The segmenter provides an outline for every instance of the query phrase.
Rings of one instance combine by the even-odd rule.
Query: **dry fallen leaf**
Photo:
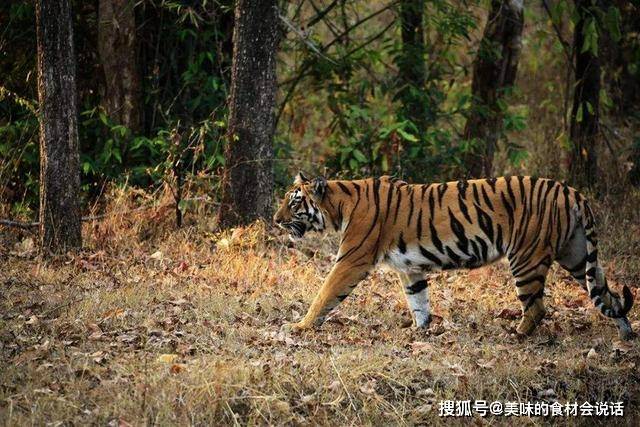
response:
[[[612,348],[614,351],[618,351],[623,354],[628,352],[632,350],[633,349],[633,345],[632,343],[628,341],[614,340],[612,344]]]
[[[186,365],[184,364],[172,364],[170,368],[170,373],[173,374],[178,374],[183,371],[186,367]]]
[[[494,317],[496,317],[504,319],[513,320],[519,318],[521,314],[521,311],[517,309],[504,308]]]
[[[375,386],[376,386],[376,382],[375,380],[371,380],[366,383],[360,386],[359,388],[362,393],[366,395],[375,395],[376,391]]]
[[[596,352],[595,348],[591,348],[588,352],[586,357],[589,359],[592,359],[597,357],[598,355],[597,350]]]
[[[496,362],[497,358],[493,358],[489,360],[479,359],[475,362],[479,367],[487,369],[491,369],[495,367]]]
[[[176,354],[161,354],[156,360],[157,362],[164,363],[171,363],[175,361],[178,357],[178,355]]]
[[[422,353],[432,352],[434,348],[433,345],[427,342],[417,341],[416,341],[412,343],[411,342],[412,354],[415,355]]]

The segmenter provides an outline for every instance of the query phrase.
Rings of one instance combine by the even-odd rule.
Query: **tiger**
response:
[[[610,289],[598,258],[594,215],[587,200],[576,189],[558,181],[530,176],[506,176],[497,178],[464,180],[431,184],[412,184],[386,176],[356,180],[329,180],[321,176],[308,180],[303,173],[298,173],[273,218],[275,224],[288,232],[293,240],[301,239],[308,231],[324,232],[330,229],[339,233],[340,241],[335,262],[303,318],[299,322],[282,325],[286,330],[297,331],[322,325],[327,317],[377,265],[383,264],[398,272],[416,329],[428,328],[432,319],[427,280],[430,272],[460,268],[473,269],[506,257],[513,277],[522,314],[515,331],[519,337],[530,335],[546,315],[543,298],[546,275],[553,261],[558,262],[581,286],[601,313],[615,322],[620,339],[627,340],[634,335],[627,316],[633,305],[633,296],[627,285],[622,288],[622,297]]]

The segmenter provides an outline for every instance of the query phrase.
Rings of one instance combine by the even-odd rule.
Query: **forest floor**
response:
[[[321,329],[294,334],[280,332],[281,324],[301,318],[331,265],[336,237],[310,235],[305,241],[293,246],[281,232],[260,224],[221,235],[210,231],[211,215],[187,213],[185,227],[174,229],[171,209],[165,207],[114,215],[84,226],[85,250],[48,261],[37,256],[32,234],[12,229],[0,229],[0,421],[6,425],[74,424],[79,425],[255,424],[338,425],[463,423],[469,419],[439,417],[440,402],[453,399],[510,402],[624,402],[625,417],[617,423],[636,426],[640,415],[640,339],[621,343],[612,322],[600,316],[580,287],[556,267],[550,274],[545,299],[549,314],[529,339],[517,340],[513,333],[519,317],[519,306],[507,267],[501,263],[471,271],[454,271],[432,275],[430,288],[436,319],[427,333],[407,327],[409,316],[396,275],[381,270],[363,282]],[[600,226],[600,252],[612,287],[628,284],[639,300],[640,268],[640,193],[596,205]],[[521,418],[517,421],[532,425],[550,421],[562,424],[605,423],[612,418],[583,417]],[[106,209],[116,213],[136,206],[138,198],[122,194]],[[477,424],[512,424],[514,418],[474,416]],[[640,310],[635,306],[629,316],[635,330],[640,330]]]

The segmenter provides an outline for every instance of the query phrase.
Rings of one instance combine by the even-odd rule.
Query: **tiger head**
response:
[[[310,181],[300,172],[295,178],[293,187],[285,194],[280,207],[274,216],[273,220],[279,226],[289,232],[292,239],[301,239],[307,231],[324,231],[326,227],[326,223],[324,215],[319,206],[323,199],[326,191],[327,181],[323,176]]]

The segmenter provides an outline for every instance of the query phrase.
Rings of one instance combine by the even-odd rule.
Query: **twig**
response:
[[[329,356],[330,360],[334,370],[336,373],[340,382],[342,385],[344,390],[349,398],[350,404],[359,420],[361,421],[358,412],[357,408],[356,408],[351,395],[347,388],[345,383],[342,378],[339,371],[338,370],[334,360],[333,356]]]
[[[291,86],[287,92],[283,101],[280,105],[276,114],[276,124],[279,122],[285,107],[291,98],[297,86],[303,78],[307,76],[307,71],[312,67],[313,63],[312,61],[307,61],[301,68],[296,76],[278,84],[278,86],[282,86],[286,84],[291,84]],[[373,18],[388,10],[397,4],[400,0],[396,0],[391,2],[387,5],[358,21],[347,28],[340,34],[327,44],[322,46],[319,50],[324,53],[335,44],[345,37],[356,28]],[[392,26],[388,25],[382,32],[360,45],[356,49],[360,49],[378,38]],[[358,50],[352,50],[346,55],[349,56]]]
[[[313,1],[310,2],[312,6],[317,13],[313,18],[311,18],[307,24],[307,27],[310,27],[314,25],[321,20],[323,20],[326,15],[337,5],[338,1],[339,0],[334,0],[334,1],[321,11],[316,6]],[[331,27],[330,30],[332,30]]]
[[[299,29],[292,24],[286,17],[281,14],[279,9],[277,9],[277,13],[280,20],[292,31],[313,51],[319,56],[327,60],[335,65],[338,65],[334,60],[327,56],[322,52],[309,40],[308,36]]]
[[[0,225],[25,229],[29,230],[30,229],[38,226],[40,222],[22,222],[3,219],[0,219]]]

